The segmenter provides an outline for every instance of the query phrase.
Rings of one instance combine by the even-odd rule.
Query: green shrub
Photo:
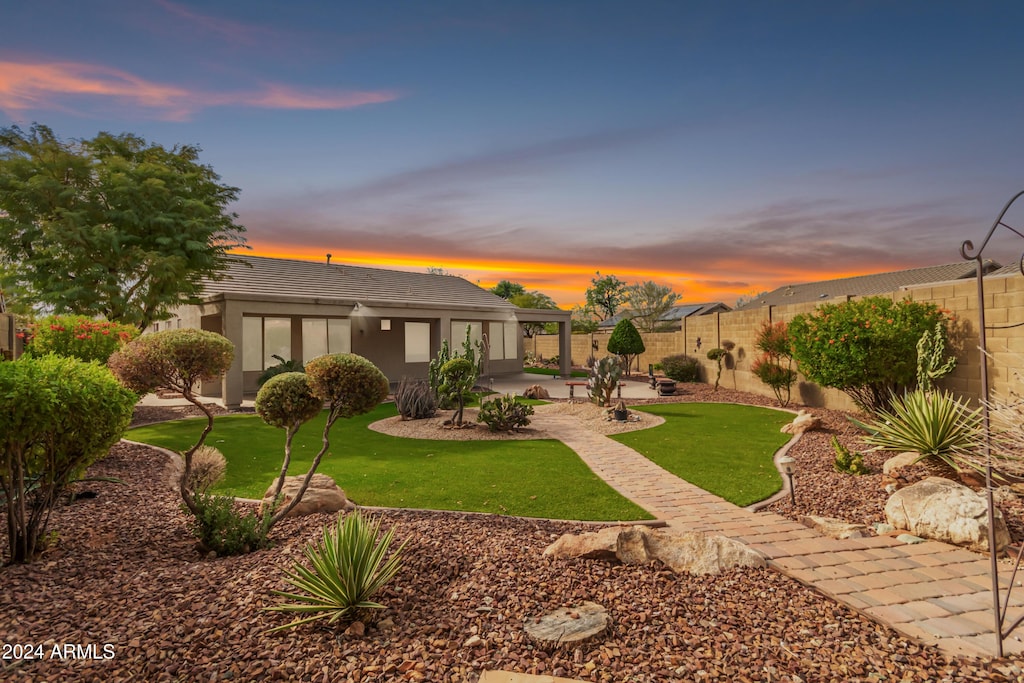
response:
[[[262,518],[254,512],[241,513],[236,510],[234,497],[197,492],[195,498],[196,511],[189,517],[189,529],[197,539],[205,552],[214,552],[220,556],[238,555],[248,553],[267,546],[267,534],[266,517]],[[190,512],[189,508],[183,505],[185,512]]]
[[[421,380],[408,380],[403,378],[394,393],[396,408],[403,419],[422,419],[434,416],[437,410],[437,400],[435,392],[431,388],[429,382]]]
[[[594,363],[588,381],[588,389],[594,402],[600,406],[610,406],[612,394],[617,387],[623,373],[623,366],[617,357],[607,356]]]
[[[105,363],[114,352],[138,335],[138,330],[133,326],[95,319],[80,315],[59,315],[45,318],[30,325],[24,335],[26,353],[36,356],[51,354],[76,358],[83,361],[94,361]]]
[[[810,380],[823,387],[832,387],[847,393],[857,405],[869,412],[887,408],[891,398],[915,384],[917,371],[917,343],[925,333],[945,323],[943,315],[934,304],[909,301],[894,302],[884,297],[868,297],[838,304],[823,304],[814,313],[795,316],[788,326],[793,355],[801,372]]]
[[[477,421],[487,424],[491,431],[512,431],[530,424],[529,416],[534,414],[533,406],[520,402],[515,396],[508,394],[482,403]]]
[[[0,365],[0,493],[5,503],[10,563],[31,562],[41,548],[52,509],[69,484],[82,476],[89,465],[106,455],[110,447],[120,439],[130,420],[138,396],[119,385],[108,369],[95,363],[86,363],[73,358],[49,355],[40,357],[26,357]]]
[[[468,358],[460,357],[455,357],[444,364],[440,369],[440,384],[438,388],[438,397],[445,397],[450,403],[454,404],[455,412],[452,418],[453,423],[457,426],[462,426],[463,422],[464,406],[478,377],[478,371]]]
[[[262,387],[268,380],[277,375],[290,372],[304,372],[304,366],[302,362],[294,359],[288,360],[274,353],[271,357],[276,359],[280,362],[273,366],[266,368],[257,380],[258,387]]]
[[[791,345],[789,340],[787,327],[784,322],[773,323],[765,321],[758,331],[755,341],[755,347],[763,353],[751,365],[751,372],[772,389],[780,405],[784,407],[790,402],[792,385],[797,380],[797,373],[792,367]]]
[[[956,399],[949,393],[931,393],[917,389],[891,400],[891,410],[879,410],[873,421],[865,423],[852,419],[855,424],[868,432],[862,441],[878,450],[902,452],[915,451],[921,454],[920,459],[937,460],[958,471],[964,466],[981,469],[971,455],[982,443],[981,408],[971,411],[967,405]]]
[[[701,381],[701,368],[699,360],[690,356],[683,354],[675,354],[663,358],[660,364],[663,372],[665,376],[678,382],[684,382],[695,383]]]
[[[863,454],[859,452],[852,452],[838,441],[837,437],[833,435],[831,438],[831,443],[836,454],[833,465],[835,472],[851,474],[856,476],[869,474],[871,470],[863,463]]]
[[[399,571],[405,543],[388,556],[394,533],[393,528],[380,536],[380,520],[365,521],[358,511],[338,519],[336,528],[324,527],[321,542],[305,546],[304,554],[310,566],[297,563],[286,574],[285,582],[302,592],[294,593],[274,590],[274,594],[296,602],[269,607],[268,611],[297,612],[306,616],[270,631],[277,631],[324,618],[330,623],[349,618],[359,609],[380,609],[384,606],[371,600]]]
[[[429,383],[437,398],[438,407],[443,410],[447,410],[455,408],[457,404],[457,396],[442,390],[443,379],[441,373],[442,368],[451,360],[455,358],[465,358],[476,370],[477,378],[482,371],[484,354],[484,347],[482,343],[473,344],[471,336],[471,327],[467,325],[465,338],[462,345],[462,352],[452,351],[447,339],[442,340],[441,348],[436,357],[429,362],[428,377]],[[463,404],[472,400],[472,395],[469,393],[473,385],[468,388],[462,395]]]
[[[632,361],[646,350],[642,337],[631,320],[624,318],[617,323],[610,336],[607,345],[608,352],[617,355],[621,359],[624,374],[630,373]]]
[[[729,350],[725,348],[712,348],[706,354],[708,359],[716,362],[717,370],[715,381],[713,388],[716,391],[720,384],[720,381],[723,369],[723,362],[729,357]]]

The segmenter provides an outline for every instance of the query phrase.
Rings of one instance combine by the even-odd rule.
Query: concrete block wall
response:
[[[646,373],[647,366],[671,354],[684,353],[698,359],[704,369],[704,380],[713,384],[717,370],[716,363],[706,358],[707,351],[731,340],[734,346],[723,365],[721,386],[773,397],[773,392],[751,373],[750,368],[759,354],[754,345],[758,331],[765,322],[787,322],[797,315],[813,312],[819,303],[806,303],[685,318],[682,330],[671,333],[642,334],[648,350],[638,359],[641,372]],[[982,395],[978,297],[976,280],[968,280],[905,288],[887,295],[894,300],[908,299],[936,304],[953,316],[950,339],[952,350],[958,361],[955,369],[939,386],[978,403]],[[986,279],[984,283],[990,394],[994,396],[1024,393],[1024,381],[1020,374],[1024,366],[1024,276],[1018,274],[1010,277]],[[852,411],[857,409],[847,395],[834,389],[823,389],[801,377],[793,388],[793,401],[810,406]],[[606,354],[607,334],[593,334],[599,350],[591,351],[591,335],[573,335],[573,365],[582,365],[592,352],[597,358]],[[542,335],[526,341],[526,349],[548,358],[558,353],[557,335]],[[844,297],[827,301],[840,304]],[[697,338],[702,342],[697,350]]]

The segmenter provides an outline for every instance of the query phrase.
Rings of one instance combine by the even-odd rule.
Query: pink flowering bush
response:
[[[18,335],[25,340],[25,351],[34,356],[43,356],[51,353],[59,356],[76,358],[87,362],[97,361],[104,365],[111,355],[138,335],[138,330],[133,326],[95,319],[80,315],[49,316],[32,324],[23,332]]]

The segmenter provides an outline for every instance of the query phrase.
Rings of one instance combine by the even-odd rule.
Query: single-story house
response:
[[[206,281],[199,303],[177,307],[172,318],[152,325],[152,330],[188,327],[218,332],[236,344],[235,360],[219,384],[202,388],[204,395],[220,396],[228,407],[235,407],[257,391],[260,373],[279,362],[272,356],[305,361],[326,353],[356,353],[369,359],[394,383],[404,378],[427,378],[429,362],[438,352],[445,339],[453,349],[461,348],[468,327],[471,339],[485,343],[484,377],[522,372],[523,351],[521,322],[558,322],[563,376],[569,376],[571,317],[570,311],[522,309],[461,277],[320,262],[235,255],[223,279]]]
[[[677,331],[682,329],[682,320],[688,317],[706,315],[719,312],[727,312],[732,309],[723,302],[708,302],[695,304],[681,304],[673,307],[658,318],[659,328],[664,328],[665,331]],[[634,317],[632,311],[626,309],[598,323],[598,330],[604,332],[611,332],[621,319]]]
[[[739,311],[782,305],[825,301],[839,297],[852,297],[888,294],[904,287],[967,279],[976,277],[976,261],[965,261],[955,263],[822,281],[784,286],[760,295],[738,307]],[[1003,268],[998,263],[985,260],[983,276],[988,276]]]

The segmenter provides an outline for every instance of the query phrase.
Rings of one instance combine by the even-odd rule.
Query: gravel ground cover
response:
[[[959,681],[1022,680],[1019,658],[997,661],[955,659],[905,638],[775,572],[745,569],[710,577],[675,576],[658,565],[628,566],[581,560],[549,560],[540,554],[560,533],[585,531],[583,524],[491,516],[393,510],[382,512],[385,527],[395,526],[397,541],[409,539],[404,570],[378,597],[387,609],[363,616],[360,628],[306,626],[269,635],[265,630],[287,622],[287,615],[261,611],[277,601],[269,591],[286,588],[281,575],[332,518],[320,515],[282,522],[273,532],[275,547],[242,557],[200,558],[174,495],[165,483],[165,457],[150,448],[119,444],[91,473],[122,478],[125,484],[89,483],[95,497],[83,497],[56,510],[51,527],[60,531],[59,542],[35,565],[0,568],[0,640],[6,645],[42,645],[42,659],[0,659],[0,680],[63,681],[212,681],[216,680],[375,681],[475,681],[483,670],[502,669],[595,681]],[[805,438],[793,452],[802,467],[797,511],[872,519],[881,509],[863,476],[851,484],[832,472],[827,430],[827,467],[810,468],[826,455],[815,438]],[[612,625],[605,635],[577,647],[551,650],[538,647],[523,634],[523,623],[546,612],[590,600],[607,607]],[[758,403],[758,397],[695,387],[677,400],[739,400]],[[830,415],[826,429],[847,434],[841,414]]]

